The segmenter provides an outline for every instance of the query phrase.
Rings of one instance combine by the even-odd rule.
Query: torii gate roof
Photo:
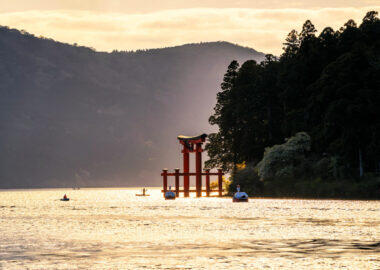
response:
[[[207,136],[207,134],[200,134],[202,135],[194,136],[190,136],[180,135],[177,137],[180,142],[194,143],[205,142],[205,140]]]

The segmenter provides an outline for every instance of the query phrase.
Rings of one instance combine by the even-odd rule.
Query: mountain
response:
[[[180,153],[176,135],[181,134],[198,134],[212,131],[207,121],[216,102],[216,95],[228,64],[234,59],[241,63],[249,59],[262,60],[265,54],[226,42],[199,43],[161,49],[141,50],[134,52],[97,52],[90,48],[71,45],[44,38],[38,38],[24,31],[0,27],[0,188],[58,187],[85,186],[145,186],[161,184],[160,172],[163,167],[173,168],[181,166]]]

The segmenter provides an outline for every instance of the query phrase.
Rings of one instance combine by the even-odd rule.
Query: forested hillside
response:
[[[176,137],[179,133],[196,134],[211,131],[207,119],[215,100],[215,96],[226,65],[234,59],[242,62],[249,59],[262,60],[264,55],[251,49],[223,42],[192,44],[170,48],[124,52],[97,52],[89,48],[61,43],[45,38],[38,38],[26,32],[0,27],[0,188],[23,187],[94,186],[128,186],[157,185],[161,183],[160,172],[162,167],[178,167],[180,163]]]
[[[234,175],[232,189],[239,183],[253,194],[275,196],[346,197],[380,197],[380,21],[375,11],[370,11],[359,26],[351,19],[336,31],[329,27],[325,28],[317,36],[315,26],[309,20],[305,22],[300,33],[292,29],[284,44],[284,51],[280,59],[268,54],[262,64],[252,60],[244,62],[240,67],[238,61],[232,61],[227,70],[220,91],[217,96],[218,101],[213,114],[209,120],[211,124],[219,127],[219,132],[211,135],[207,147],[210,159],[207,163],[209,167],[223,166],[226,171],[232,171]]]

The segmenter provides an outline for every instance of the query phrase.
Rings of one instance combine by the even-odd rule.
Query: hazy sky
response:
[[[6,25],[12,28],[23,29],[40,37],[40,35],[60,41],[93,47],[98,50],[112,51],[113,49],[126,50],[171,46],[194,42],[223,40],[251,47],[266,53],[280,54],[283,40],[291,29],[299,30],[306,19],[311,19],[320,32],[326,25],[337,29],[351,18],[359,23],[368,10],[380,10],[380,0],[310,0],[306,1],[292,0],[246,0],[238,1],[216,0],[150,0],[146,1],[108,0],[0,0],[0,25]]]

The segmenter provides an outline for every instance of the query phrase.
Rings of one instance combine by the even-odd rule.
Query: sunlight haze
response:
[[[230,270],[263,269],[380,269],[380,15],[380,0],[56,0],[0,0],[0,269],[226,269]]]
[[[0,24],[12,28],[23,29],[37,36],[42,36],[64,42],[92,47],[99,51],[130,50],[165,47],[191,43],[214,41],[227,41],[250,47],[263,52],[278,55],[282,53],[282,44],[289,30],[295,28],[299,30],[305,20],[310,19],[320,32],[327,24],[338,30],[350,17],[359,23],[368,10],[378,10],[380,6],[378,1],[276,1],[181,1],[89,1],[19,1],[0,1]]]

